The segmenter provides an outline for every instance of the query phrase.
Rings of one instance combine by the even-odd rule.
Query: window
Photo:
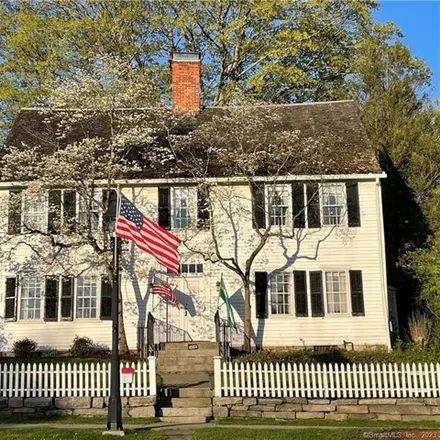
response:
[[[20,311],[20,319],[40,319],[41,315],[41,300],[43,289],[44,283],[44,279],[35,277],[26,277],[21,279],[20,292],[21,290]]]
[[[286,272],[278,272],[272,274],[270,281],[271,303],[271,310],[272,314],[290,314],[290,305],[291,283],[291,275]]]
[[[194,195],[193,193],[196,188],[188,187],[178,187],[176,188],[172,188],[172,227],[177,229],[181,228],[185,228],[190,226],[192,222],[192,215]]]
[[[30,230],[44,230],[46,223],[46,210],[47,200],[45,196],[38,196],[36,195],[32,197],[30,195],[26,195],[23,199],[23,232],[26,232]]]
[[[338,272],[326,272],[325,277],[327,300],[327,306],[329,314],[336,313],[348,313],[347,300],[347,279],[346,272],[340,271]]]
[[[273,188],[269,188],[269,205],[270,224],[276,226],[283,226],[287,224],[287,217],[289,210],[289,203],[290,195],[289,191],[288,186],[277,186]]]
[[[76,302],[76,318],[96,318],[97,312],[97,281],[96,277],[92,276],[83,276],[77,278],[77,284],[76,293],[77,297]]]
[[[100,196],[96,190],[93,197],[88,197],[86,198],[79,194],[77,194],[78,202],[78,208],[77,212],[78,220],[79,224],[86,226],[88,225],[88,219],[90,219],[90,226],[91,230],[98,230],[100,225],[100,207],[96,200]]]
[[[322,213],[323,225],[341,225],[345,223],[346,203],[345,185],[340,183],[336,183],[332,184],[322,184]]]
[[[186,275],[203,275],[204,267],[205,266],[201,263],[184,263],[179,266],[179,274]],[[172,270],[167,269],[167,274],[174,275],[174,273],[170,271]]]

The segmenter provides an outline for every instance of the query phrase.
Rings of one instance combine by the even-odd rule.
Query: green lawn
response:
[[[107,417],[91,417],[69,416],[50,416],[26,414],[19,414],[7,415],[0,415],[0,424],[6,424],[17,423],[23,424],[46,423],[78,424],[101,424],[106,427],[107,421]],[[139,425],[150,424],[159,421],[159,419],[153,418],[130,418],[128,417],[123,419],[123,424],[126,425],[134,424]]]
[[[53,429],[47,428],[29,429],[23,428],[21,429],[15,429],[1,430],[0,435],[2,440],[96,440],[111,439],[117,437],[109,436],[103,437],[103,430],[71,429]],[[148,440],[165,440],[166,438],[165,434],[161,432],[143,431],[138,431],[128,430],[126,433],[125,438],[131,439]]]
[[[319,439],[334,440],[352,440],[362,438],[363,431],[354,430],[322,429],[317,429],[277,430],[264,429],[260,430],[252,429],[236,429],[230,428],[226,429],[216,428],[208,428],[195,431],[190,440],[293,440],[315,440]]]

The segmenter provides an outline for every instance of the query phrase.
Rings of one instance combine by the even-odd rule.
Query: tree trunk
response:
[[[244,347],[243,345],[244,351],[249,353],[251,350],[251,313],[250,294],[250,290],[249,279],[244,284]]]
[[[119,288],[118,312],[119,316],[119,324],[118,341],[118,345],[119,353],[121,354],[125,354],[129,352],[124,323],[123,314],[123,310],[122,297],[121,288]]]

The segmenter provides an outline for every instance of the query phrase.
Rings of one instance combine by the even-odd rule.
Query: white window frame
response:
[[[32,228],[44,232],[47,230],[48,205],[48,192],[43,195],[38,196],[38,199],[40,199],[40,204],[43,210],[37,215],[42,215],[42,223],[36,228]],[[28,195],[23,191],[22,204],[22,211],[21,218],[22,224],[21,229],[21,233],[25,233],[29,232],[25,225],[26,224],[25,220],[28,213],[26,211],[26,207],[29,206],[27,201]],[[31,203],[35,201],[34,199]]]
[[[324,227],[347,226],[347,202],[346,187],[345,183],[341,182],[333,182],[331,183],[323,183],[320,187],[320,205],[321,225]],[[339,223],[326,223],[325,221],[326,217],[324,211],[324,207],[339,207],[340,205],[342,213],[339,216]],[[324,199],[326,191],[327,190],[332,187],[338,190],[334,193],[342,198],[342,204],[324,205]],[[330,215],[329,218],[336,217]]]
[[[269,279],[269,286],[270,302],[269,300],[270,314],[272,316],[290,316],[294,313],[293,306],[293,273],[285,271],[275,271],[270,274]],[[287,312],[273,312],[273,305],[275,305],[273,301],[273,295],[281,295],[287,298],[287,302],[283,301],[281,305],[280,305],[277,300],[276,304],[277,309],[283,308],[287,307]],[[288,291],[279,292],[278,290],[274,291],[273,292],[273,288],[279,285],[278,279],[274,280],[274,277],[278,277],[279,275],[283,276],[282,284],[284,288],[287,284]]]
[[[94,275],[85,275],[81,276],[75,277],[74,282],[74,320],[99,320],[100,306],[100,286],[99,277]],[[79,280],[81,278],[94,278],[96,283],[95,312],[95,316],[93,317],[90,316],[88,317],[81,316],[80,318],[78,315],[78,306],[79,294],[78,296]],[[87,298],[92,298],[94,297],[88,296]],[[86,310],[88,309],[83,309]]]
[[[170,195],[171,213],[171,229],[186,229],[192,227],[196,225],[197,213],[196,209],[197,197],[197,188],[193,186],[179,186],[175,187],[171,187]],[[182,191],[186,192],[187,208],[187,217],[177,217],[176,214],[176,210],[182,208],[177,206],[176,205],[176,193],[180,192],[179,199],[185,199],[181,195]],[[181,224],[177,226],[177,219],[180,218],[180,219],[187,218],[187,224],[183,226]]]
[[[284,227],[291,226],[292,220],[291,211],[292,213],[292,200],[291,185],[287,184],[275,184],[273,185],[266,185],[266,200],[267,198],[266,220],[267,224],[273,227]],[[285,221],[284,224],[278,224],[272,223],[272,211],[273,193],[280,189],[282,190],[283,196],[286,195],[287,199],[287,204],[283,205],[276,205],[286,209],[285,215],[284,217]],[[274,218],[283,218],[278,216]]]
[[[205,263],[201,262],[197,262],[191,261],[190,262],[180,263],[179,266],[179,277],[203,277],[205,274]],[[167,272],[167,276],[171,277],[176,275],[168,269]],[[188,266],[187,267],[187,271],[182,270],[184,265]],[[194,272],[190,272],[191,267],[189,266],[194,266]],[[201,272],[200,269],[200,265],[201,267]]]
[[[101,207],[98,202],[94,201],[102,197],[102,189],[94,189],[93,201],[91,202],[96,205],[96,209],[91,210],[91,212],[98,212],[97,222],[94,228],[92,223],[91,231],[98,231],[102,223],[102,211]],[[86,211],[80,211],[80,205],[82,200],[88,200],[83,198],[79,192],[75,190],[76,202],[75,207],[76,211],[75,213],[76,219],[80,225],[86,224],[81,221],[80,214],[82,213],[86,214]],[[64,208],[64,189],[62,192],[62,212]]]
[[[45,284],[45,280],[43,277],[28,276],[24,277],[19,277],[18,281],[19,285],[18,292],[18,307],[17,316],[18,320],[23,321],[34,321],[43,319],[44,311],[44,302]],[[39,317],[21,317],[24,309],[22,305],[23,299],[23,280],[27,280],[33,279],[31,280],[39,280],[40,284],[40,295],[38,300],[39,302]],[[35,314],[36,309],[37,310],[34,306],[33,310]],[[29,302],[30,299],[27,296],[26,298]],[[35,301],[38,299],[34,299]]]
[[[322,270],[324,276],[323,277],[324,296],[325,316],[347,316],[351,314],[351,296],[349,280],[349,271],[344,269],[328,269],[330,268]],[[345,278],[346,310],[337,312],[329,310],[329,290],[327,284],[327,274],[335,274],[333,273],[344,274]]]

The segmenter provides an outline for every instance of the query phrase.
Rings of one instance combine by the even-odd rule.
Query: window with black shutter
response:
[[[111,319],[112,311],[112,285],[107,280],[103,279],[101,281],[101,301],[100,320],[106,320]]]
[[[107,189],[103,191],[102,195],[103,199],[103,214],[102,219],[103,225],[103,229],[108,231],[111,224],[116,220],[117,200],[117,194],[115,190],[110,189],[110,190]]]
[[[359,197],[358,182],[347,182],[346,185],[347,200],[348,222],[348,227],[361,227],[360,209],[359,202]]]
[[[304,183],[296,183],[292,185],[292,211],[294,222],[294,228],[305,228],[305,212],[304,189]]]
[[[197,225],[199,228],[209,228],[210,222],[210,217],[209,204],[208,200],[209,192],[208,194],[209,188],[205,185],[203,186],[199,186],[197,190],[197,206],[198,210],[197,214],[198,218]]]
[[[312,271],[309,273],[310,283],[311,304],[312,312],[312,317],[320,317],[324,316],[323,288],[322,279],[322,271]]]
[[[259,319],[264,319],[268,317],[267,308],[267,295],[268,279],[267,272],[255,272],[255,285],[256,307],[256,317]]]
[[[75,227],[76,219],[76,192],[72,190],[65,190],[63,194],[63,215],[64,221],[66,226],[72,229]]]
[[[21,232],[22,218],[22,190],[10,190],[9,193],[8,219],[8,234],[18,234]]]
[[[48,224],[48,232],[54,234],[59,233],[60,229],[61,211],[61,201],[62,203],[61,194],[61,190],[50,190],[48,199],[49,199]]]
[[[351,301],[352,307],[352,316],[365,316],[364,301],[363,286],[362,275],[362,271],[358,270],[349,270],[350,280]]]
[[[73,305],[74,283],[74,278],[62,278],[61,302],[61,319],[73,319]]]
[[[296,317],[308,317],[307,291],[306,276],[306,271],[294,271],[294,284],[295,306]]]
[[[253,228],[258,229],[264,229],[266,226],[266,217],[265,202],[266,202],[264,189],[264,185],[253,184],[251,188],[252,194],[252,218]]]
[[[321,226],[320,204],[319,189],[319,184],[315,183],[311,183],[306,185],[307,191],[307,212],[308,228],[320,228]]]
[[[171,208],[170,191],[170,187],[159,187],[158,190],[158,221],[159,225],[167,229],[171,229]]]
[[[16,319],[16,301],[17,281],[17,277],[7,277],[6,280],[5,308],[5,319],[9,319],[12,320]]]
[[[46,278],[45,300],[45,304],[44,309],[45,310],[44,317],[44,321],[57,321],[58,313],[58,307],[59,285],[59,278]]]

